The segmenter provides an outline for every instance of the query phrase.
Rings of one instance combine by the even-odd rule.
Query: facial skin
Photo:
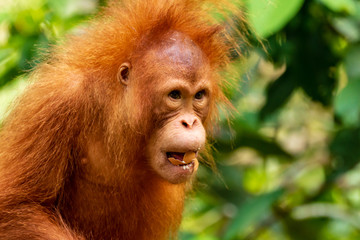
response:
[[[177,32],[173,32],[168,38],[159,48],[149,51],[145,59],[155,59],[156,65],[154,68],[160,70],[152,80],[158,82],[155,89],[153,113],[156,119],[155,131],[151,135],[148,142],[146,152],[146,156],[151,166],[159,176],[174,184],[186,182],[195,172],[194,166],[195,162],[180,166],[176,166],[169,161],[167,157],[174,157],[181,160],[186,152],[193,152],[197,155],[199,151],[204,147],[206,139],[206,135],[203,123],[207,117],[211,92],[208,79],[209,75],[209,65],[201,50],[188,38]]]

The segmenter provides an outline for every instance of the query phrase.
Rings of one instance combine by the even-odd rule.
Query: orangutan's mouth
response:
[[[169,162],[176,166],[186,166],[192,164],[196,160],[197,152],[191,151],[187,151],[189,152],[167,152],[166,155]]]

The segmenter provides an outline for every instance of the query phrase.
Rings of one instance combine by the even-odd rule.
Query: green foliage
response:
[[[224,235],[224,239],[232,239],[236,237],[237,233],[242,232],[248,227],[253,225],[257,223],[260,219],[264,217],[264,213],[269,212],[271,206],[274,202],[276,200],[283,194],[283,190],[277,190],[272,192],[260,195],[255,197],[250,201],[241,205],[233,219],[230,223],[226,230]]]
[[[257,34],[262,37],[267,37],[273,34],[283,28],[288,21],[293,18],[300,8],[304,1],[305,0],[294,0],[290,1],[276,0],[268,1],[270,0],[258,0],[254,1],[248,0],[246,2],[249,15],[249,21],[252,26]]]
[[[30,70],[41,60],[42,54],[47,52],[50,45],[61,39],[66,32],[75,31],[75,27],[91,13],[95,11],[96,3],[91,0],[80,0],[76,1],[66,0],[61,1],[55,0],[33,0],[29,1],[23,0],[4,0],[0,5],[0,86],[1,88],[16,77]],[[0,107],[0,121],[9,103],[14,97],[13,91],[19,88],[24,88],[24,81],[19,79],[14,83],[10,83],[4,87],[0,94],[0,99],[2,103]]]
[[[227,93],[237,111],[230,114],[230,123],[223,116],[213,137],[214,154],[218,167],[217,174],[204,166],[200,166],[194,193],[188,200],[180,235],[180,239],[190,240],[237,239],[281,240],[290,239],[330,240],[337,239],[355,240],[360,238],[359,212],[360,202],[360,103],[360,1],[353,0],[245,0],[245,5],[250,24],[265,46],[255,42],[253,49],[246,49],[248,61],[233,64],[242,74]],[[80,22],[94,12],[96,4],[93,0],[62,1],[50,0],[11,1],[6,4],[0,3],[0,97],[2,104],[0,117],[15,94],[26,85],[23,79],[14,77],[30,69],[39,57],[39,52],[43,52],[67,32],[77,31]]]

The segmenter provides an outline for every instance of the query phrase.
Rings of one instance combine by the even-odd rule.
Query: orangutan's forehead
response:
[[[204,59],[203,53],[199,47],[189,38],[185,35],[178,32],[175,32],[166,38],[162,44],[162,48],[158,49],[159,57],[163,58],[166,61],[170,61],[171,63],[195,67],[202,65]]]
[[[183,34],[178,32],[172,32],[174,33],[165,36],[162,42],[158,43],[160,44],[151,51],[152,59],[156,58],[156,63],[160,69],[162,69],[164,73],[177,76],[181,75],[191,79],[195,80],[200,73],[203,72],[204,68],[207,64],[206,58],[203,52],[190,38]]]

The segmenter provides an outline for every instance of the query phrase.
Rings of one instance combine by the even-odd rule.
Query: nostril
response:
[[[182,121],[182,124],[186,129],[189,125],[185,122],[187,121]]]
[[[191,129],[193,127],[197,120],[196,119],[196,118],[192,119],[191,119],[187,121],[188,120],[183,120],[181,121],[182,125],[186,128],[190,128]]]

